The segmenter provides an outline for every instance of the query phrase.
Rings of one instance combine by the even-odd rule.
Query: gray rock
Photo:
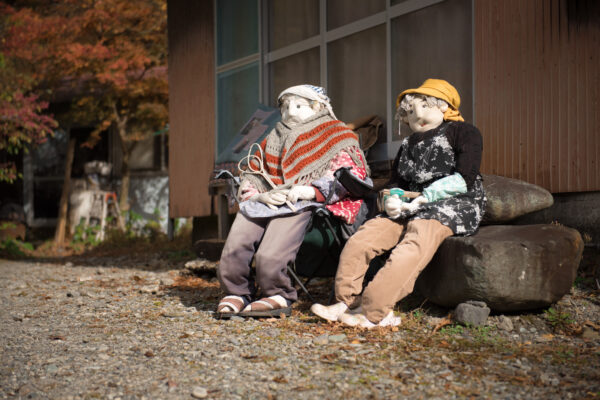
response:
[[[584,339],[595,340],[599,340],[600,338],[600,334],[592,329],[593,328],[585,327],[584,327],[582,335],[583,340]]]
[[[576,230],[556,225],[542,225],[508,226],[482,226],[475,235],[467,237],[452,237],[445,240],[432,260],[417,281],[417,289],[432,302],[451,309],[460,303],[472,299],[483,301],[493,310],[501,312],[534,309],[548,306],[555,302],[568,292],[573,284],[583,251],[583,240]]]
[[[340,342],[345,340],[346,339],[346,335],[344,334],[340,334],[336,335],[333,335],[329,336],[328,341],[332,343]]]
[[[498,317],[498,320],[497,327],[502,330],[508,332],[512,331],[514,328],[513,324],[510,318],[507,317],[503,315],[502,315]]]
[[[328,343],[329,341],[329,336],[327,335],[322,335],[318,336],[313,339],[313,343],[317,345],[324,345]]]
[[[479,326],[485,324],[490,312],[490,308],[488,308],[484,302],[474,301],[470,301],[463,303],[459,304],[456,308],[454,314],[456,321],[464,325],[469,325]]]
[[[192,397],[200,399],[202,398],[206,398],[208,395],[207,389],[203,387],[194,387],[192,393],[191,392]]]
[[[492,175],[483,175],[483,182],[486,195],[487,201],[483,223],[503,223],[532,212],[541,210],[552,206],[554,201],[550,192],[539,186],[515,179]]]
[[[52,364],[46,366],[46,372],[49,373],[54,373],[58,371],[58,367],[56,365]]]

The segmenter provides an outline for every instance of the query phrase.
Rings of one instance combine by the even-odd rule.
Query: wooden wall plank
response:
[[[475,97],[477,124],[484,136],[483,172],[518,178],[542,186],[553,192],[575,192],[600,190],[600,174],[597,161],[600,156],[600,93],[599,26],[596,15],[600,6],[593,0],[582,0],[572,4],[565,0],[505,0],[501,2],[488,0],[475,0]],[[587,16],[587,11],[580,8],[590,8],[591,16]]]
[[[215,113],[214,100],[214,47],[213,0],[186,1],[182,0],[168,0],[169,87],[169,128],[169,217],[205,216],[211,214],[211,199],[208,193],[208,185],[214,166],[215,133],[214,118]]]
[[[536,137],[536,119],[527,117],[530,115],[535,115],[538,109],[535,99],[539,95],[538,66],[536,62],[535,55],[539,52],[537,47],[538,43],[536,35],[536,29],[539,22],[534,18],[536,5],[536,0],[527,2],[526,12],[524,17],[525,21],[536,21],[533,25],[528,27],[526,55],[527,53],[526,61],[531,69],[528,75],[527,79],[533,87],[531,91],[527,91],[526,104],[525,110],[526,130],[524,139],[525,143],[522,147],[522,153],[526,159],[524,166],[526,172],[524,180],[529,181],[535,180],[535,173],[539,155],[537,150],[535,141]]]
[[[582,187],[580,164],[581,159],[579,155],[581,148],[582,139],[586,135],[578,133],[581,132],[581,122],[585,117],[580,102],[580,92],[578,82],[581,78],[577,65],[578,57],[578,50],[581,46],[581,43],[577,42],[570,46],[568,44],[569,38],[576,37],[578,24],[570,23],[567,19],[566,23],[567,35],[567,44],[566,48],[567,52],[568,70],[568,95],[567,95],[569,111],[566,119],[569,132],[569,146],[568,155],[569,159],[568,182],[576,187]],[[573,4],[577,6],[578,2]]]

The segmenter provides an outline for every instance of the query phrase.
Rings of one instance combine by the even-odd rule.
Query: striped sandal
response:
[[[233,295],[229,295],[221,299],[217,307],[216,314],[217,318],[228,318],[234,315],[239,314],[242,309],[246,304],[246,303],[242,297]]]
[[[254,317],[258,318],[263,317],[281,317],[281,315],[287,316],[291,316],[291,307],[286,299],[279,295],[266,297],[251,303],[242,310],[238,315],[242,317]]]

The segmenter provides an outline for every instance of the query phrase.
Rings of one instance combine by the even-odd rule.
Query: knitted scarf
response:
[[[307,120],[296,126],[290,127],[280,122],[275,127],[260,144],[264,154],[263,166],[266,173],[275,185],[284,187],[298,184],[305,185],[325,175],[327,171],[332,158],[342,150],[346,150],[358,167],[366,168],[364,155],[360,149],[357,135],[342,122],[334,119],[330,115],[326,109]],[[244,178],[248,179],[261,191],[267,191],[271,189],[267,182],[260,175],[244,173]],[[254,168],[259,169],[260,165],[253,165]],[[257,151],[255,155],[260,156]]]

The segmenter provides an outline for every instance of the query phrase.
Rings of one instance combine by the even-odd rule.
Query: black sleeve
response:
[[[399,176],[398,171],[399,161],[402,151],[404,147],[401,146],[396,156],[392,165],[391,177],[385,186],[385,188],[391,188],[396,187],[401,188],[405,190],[409,190],[409,183],[405,180]]]
[[[465,123],[454,123],[453,129],[448,129],[446,134],[451,145],[455,152],[456,160],[456,171],[460,173],[466,182],[468,190],[471,190],[476,179],[480,172],[480,166],[482,157],[483,143],[481,132],[475,126]]]

